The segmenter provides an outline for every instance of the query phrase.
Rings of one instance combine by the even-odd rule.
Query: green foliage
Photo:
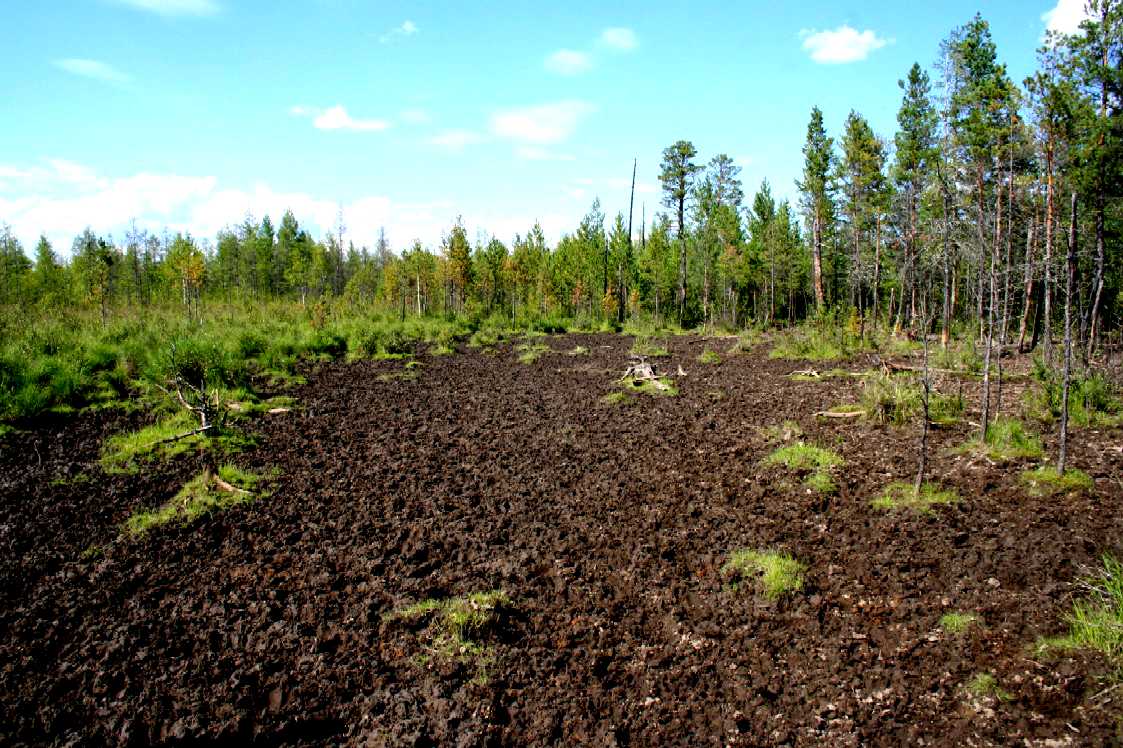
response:
[[[494,632],[506,611],[511,607],[512,601],[503,591],[493,590],[485,592],[476,592],[463,597],[444,599],[428,599],[386,614],[383,620],[412,622],[428,619],[424,634],[430,644],[430,651],[443,657],[468,662],[476,662],[487,653],[487,648],[481,641]]]
[[[801,591],[804,585],[804,577],[807,567],[788,554],[768,551],[761,551],[750,549],[740,549],[731,554],[729,560],[722,569],[723,573],[738,580],[753,579],[758,583],[765,597],[774,600]]]
[[[1043,466],[1039,468],[1025,471],[1021,475],[1021,479],[1031,495],[1040,496],[1050,496],[1060,494],[1069,494],[1092,490],[1094,485],[1093,479],[1085,472],[1074,469],[1067,469],[1063,475],[1059,474],[1056,468],[1051,466]]]
[[[1101,374],[1093,374],[1086,377],[1074,376],[1070,379],[1069,398],[1069,426],[1088,427],[1108,427],[1123,424],[1123,402],[1109,380]],[[1035,359],[1033,377],[1038,386],[1026,390],[1025,398],[1026,413],[1029,417],[1047,424],[1053,423],[1061,417],[1063,394],[1063,378],[1060,373],[1045,365],[1041,359]]]
[[[1111,555],[1103,555],[1102,560],[1103,568],[1100,574],[1081,580],[1081,586],[1090,591],[1086,596],[1074,602],[1072,611],[1067,617],[1069,632],[1067,636],[1049,642],[1052,646],[1090,649],[1100,652],[1118,667],[1123,667],[1123,564]]]
[[[123,525],[124,533],[134,537],[143,535],[154,529],[172,522],[189,524],[207,514],[224,510],[235,505],[252,501],[256,496],[250,491],[262,481],[262,477],[245,471],[232,465],[224,465],[219,470],[219,477],[238,490],[228,491],[217,487],[212,476],[206,471],[185,484],[172,500],[157,509],[138,511],[128,518]]]
[[[860,337],[838,322],[833,315],[827,314],[821,318],[802,326],[777,334],[768,358],[791,360],[830,361],[846,359],[869,348]]]
[[[945,614],[940,618],[939,623],[940,627],[947,633],[953,635],[959,635],[963,634],[973,625],[977,624],[979,617],[971,613],[956,612],[952,611]]]
[[[888,375],[877,372],[863,379],[861,406],[867,417],[878,422],[902,426],[919,420],[923,413],[923,391],[921,386],[911,374]],[[929,392],[929,418],[932,423],[942,426],[952,425],[958,420],[964,409],[962,396],[948,396],[935,392]]]
[[[626,396],[646,395],[654,397],[676,397],[679,392],[673,381],[666,377],[660,377],[656,380],[638,379],[631,378],[621,381],[622,393]]]
[[[541,357],[552,350],[548,345],[533,343],[525,343],[517,346],[518,358],[519,362],[525,365],[529,365],[534,363]]]
[[[961,499],[954,489],[943,489],[937,484],[926,482],[922,484],[918,493],[914,484],[909,482],[894,482],[887,487],[883,495],[871,501],[871,506],[875,509],[883,511],[893,511],[901,509],[909,509],[924,514],[932,514],[936,506],[957,504]]]
[[[707,365],[715,365],[721,363],[721,358],[719,354],[709,349],[705,349],[698,357],[698,362]]]
[[[1012,695],[1001,687],[993,674],[987,673],[979,673],[972,678],[966,685],[967,691],[973,696],[977,698],[992,698],[998,701],[1008,701],[1012,699]]]
[[[1026,431],[1025,426],[1018,420],[1006,418],[996,418],[988,427],[985,441],[981,443],[977,438],[969,441],[960,447],[959,451],[964,453],[973,451],[985,454],[988,458],[997,462],[1003,462],[1021,459],[1038,459],[1044,454],[1040,438]]]
[[[773,424],[762,429],[762,434],[768,443],[772,444],[794,440],[803,436],[803,431],[799,423],[793,420],[786,420],[779,424]]]
[[[763,460],[765,465],[782,465],[793,471],[806,474],[805,485],[818,493],[826,494],[834,492],[836,488],[831,473],[832,469],[844,465],[844,460],[834,452],[801,442],[779,448]]]
[[[666,338],[654,338],[643,336],[637,336],[634,341],[631,351],[633,355],[652,358],[659,357],[669,357],[670,353]]]

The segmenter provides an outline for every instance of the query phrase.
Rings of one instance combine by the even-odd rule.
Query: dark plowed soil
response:
[[[137,417],[88,414],[0,441],[0,744],[128,744],[213,742],[306,745],[1095,745],[1116,743],[1123,702],[1094,655],[1037,653],[1038,639],[1062,632],[1077,580],[1123,539],[1122,432],[1077,431],[1072,461],[1097,479],[1091,496],[1034,500],[1018,484],[1019,463],[1004,466],[949,452],[973,431],[969,424],[933,432],[932,477],[958,489],[965,501],[929,514],[874,512],[868,502],[891,480],[909,480],[916,468],[917,429],[815,419],[811,414],[854,397],[855,381],[793,382],[785,375],[801,365],[768,360],[761,349],[707,367],[696,362],[702,340],[672,339],[671,372],[681,363],[680,396],[613,405],[600,402],[626,364],[629,339],[607,335],[545,338],[554,351],[528,367],[507,348],[430,359],[409,373],[393,361],[323,365],[293,392],[299,408],[254,422],[260,445],[235,460],[248,469],[281,471],[271,497],[137,540],[119,538],[117,527],[133,510],[165,501],[203,465],[198,455],[136,476],[106,476],[95,467],[100,442],[108,432],[137,425]],[[502,589],[512,602],[481,636],[482,653],[453,657],[415,622],[386,615],[414,602]],[[798,420],[809,440],[836,450],[848,461],[829,500],[807,492],[799,477],[760,463],[773,447],[761,429],[786,419]],[[722,575],[723,563],[736,548],[784,549],[809,567],[803,591],[774,603]],[[937,622],[948,611],[974,612],[981,621],[962,636],[947,635]],[[980,672],[993,674],[1010,699],[971,696],[964,685]],[[579,343],[589,355],[565,355]]]

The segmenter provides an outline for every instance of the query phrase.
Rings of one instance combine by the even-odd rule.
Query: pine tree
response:
[[[687,270],[687,250],[685,216],[686,201],[691,192],[695,174],[702,168],[692,161],[697,155],[697,150],[690,141],[680,140],[664,149],[659,178],[663,188],[663,205],[674,212],[675,224],[679,246],[678,275],[678,315],[680,324],[684,319],[686,307]]]
[[[824,238],[834,220],[833,183],[832,176],[834,159],[833,152],[833,140],[826,135],[822,112],[818,107],[813,107],[803,150],[805,161],[802,181],[796,182],[801,194],[801,205],[812,232],[812,279],[816,304],[819,309],[823,308],[825,301],[823,282],[823,250]]]

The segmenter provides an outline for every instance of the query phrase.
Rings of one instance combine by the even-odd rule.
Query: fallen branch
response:
[[[838,412],[832,411],[822,411],[814,413],[813,416],[818,417],[841,419],[849,419],[858,418],[866,415],[866,410],[857,410],[855,411]]]
[[[214,424],[209,424],[181,434],[165,438],[152,443],[149,447],[154,447],[162,444],[176,441],[203,433],[211,430],[214,428]]]
[[[230,493],[245,495],[249,495],[250,491],[234,486],[217,475],[212,476],[212,478],[214,485],[221,490]]]

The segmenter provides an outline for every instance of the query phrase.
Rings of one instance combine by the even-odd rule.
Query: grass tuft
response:
[[[502,590],[471,593],[463,597],[444,599],[427,599],[384,615],[384,620],[414,621],[425,618],[430,619],[424,631],[429,640],[431,653],[447,658],[468,662],[477,662],[487,659],[488,648],[480,641],[495,630],[503,611],[511,606],[511,600]]]
[[[665,339],[658,339],[645,336],[637,336],[634,341],[631,351],[632,355],[648,357],[669,357],[670,353]]]
[[[583,356],[589,354],[589,350],[587,347],[580,345],[576,345],[573,349],[567,351],[567,355],[574,356]]]
[[[723,573],[741,579],[755,578],[766,598],[775,600],[803,589],[806,567],[789,554],[774,552],[764,552],[751,549],[740,549],[731,554],[730,559],[722,569]]]
[[[1021,479],[1030,494],[1039,497],[1051,496],[1059,494],[1069,494],[1092,490],[1094,483],[1093,479],[1085,472],[1075,469],[1066,470],[1063,475],[1059,474],[1056,468],[1051,466],[1043,466],[1039,468],[1025,471],[1021,475]]]
[[[953,635],[960,635],[964,633],[973,625],[978,624],[978,618],[974,613],[952,612],[948,612],[941,617],[939,621],[940,627],[947,633]]]
[[[993,698],[998,701],[1008,701],[1012,699],[1012,695],[1001,687],[993,674],[987,673],[979,673],[972,678],[966,685],[968,692],[977,698]]]
[[[1106,553],[1102,558],[1103,568],[1097,575],[1082,579],[1079,584],[1089,592],[1086,596],[1074,602],[1072,611],[1065,617],[1070,630],[1067,635],[1042,642],[1041,648],[1069,649],[1074,648],[1089,649],[1102,653],[1123,675],[1123,563]]]
[[[531,365],[548,352],[552,352],[552,350],[548,345],[537,343],[525,343],[517,346],[518,356],[519,362],[525,365]]]
[[[721,363],[721,357],[717,352],[707,349],[698,356],[699,363],[707,365],[715,365]]]
[[[218,472],[220,478],[240,490],[235,492],[221,490],[215,486],[212,476],[205,472],[185,484],[172,500],[157,509],[137,511],[125,521],[123,528],[128,535],[141,536],[156,528],[173,522],[188,524],[209,513],[223,510],[235,505],[251,501],[258,496],[250,491],[259,484],[263,477],[230,465],[223,465]]]
[[[932,514],[935,506],[956,504],[961,500],[958,494],[952,489],[943,489],[936,484],[925,482],[918,493],[913,482],[894,482],[888,486],[883,495],[871,501],[871,506],[875,509],[883,511],[892,511],[900,509],[909,509],[924,514]]]
[[[816,492],[826,494],[832,493],[838,489],[831,474],[831,470],[844,464],[844,460],[835,452],[801,442],[779,448],[765,458],[764,465],[782,465],[794,471],[808,474],[804,485]]]
[[[1040,438],[1028,432],[1023,424],[1018,420],[1006,418],[996,418],[988,427],[985,441],[981,442],[976,438],[969,441],[959,448],[959,453],[980,452],[996,462],[1005,462],[1020,459],[1036,459],[1042,457],[1043,450]]]

